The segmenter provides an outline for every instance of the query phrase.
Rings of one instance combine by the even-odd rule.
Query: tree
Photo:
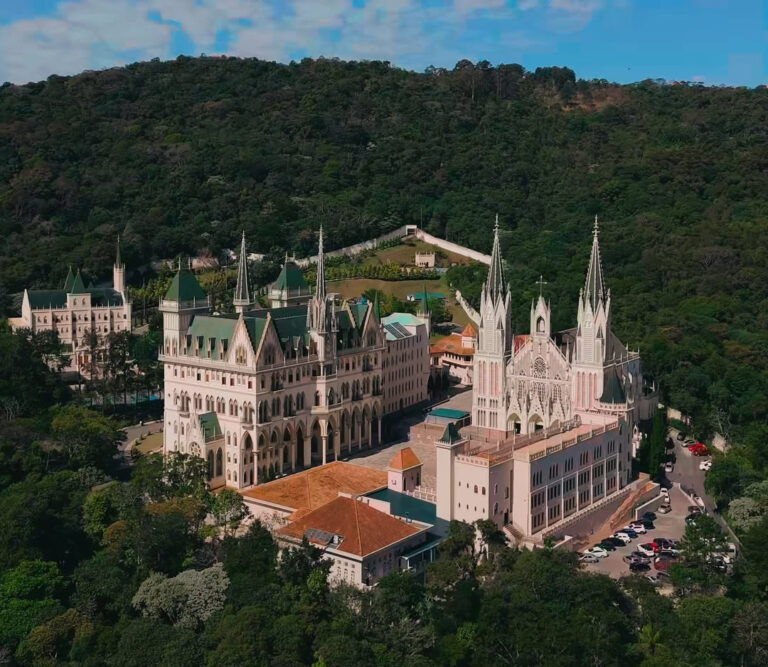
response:
[[[168,621],[175,625],[193,630],[201,627],[210,616],[224,606],[229,579],[221,564],[201,571],[186,570],[171,579],[162,574],[154,573],[143,581],[132,601],[133,606],[145,616]]]
[[[81,406],[69,405],[52,409],[51,433],[61,448],[70,464],[77,467],[89,465],[95,466],[105,471],[112,471],[116,468],[115,457],[118,451],[118,444],[125,439],[125,434],[112,419]]]
[[[230,580],[228,595],[229,601],[238,608],[254,602],[259,596],[263,588],[277,582],[276,564],[278,551],[271,534],[257,519],[250,525],[246,534],[240,537],[229,536],[224,539],[221,546],[221,560]],[[290,558],[289,554],[284,551],[284,558]]]
[[[735,646],[745,661],[744,664],[756,667],[762,665],[768,664],[768,605],[764,603],[748,603],[736,611],[733,621],[733,634]]]
[[[666,412],[660,408],[655,412],[649,440],[649,473],[654,480],[658,480],[663,474],[662,466],[665,460],[666,446],[665,448],[667,431],[665,418]]]
[[[728,518],[733,528],[739,531],[745,531],[759,523],[762,517],[762,508],[756,501],[749,497],[741,497],[731,501],[728,507]]]
[[[726,538],[719,525],[711,516],[702,514],[697,516],[695,521],[687,523],[684,535],[679,547],[683,557],[683,564],[673,564],[670,569],[672,580],[675,586],[686,593],[697,589],[710,590],[721,584],[724,580],[718,562],[720,555],[726,552]]]
[[[224,489],[214,495],[211,506],[211,510],[216,526],[223,529],[224,537],[228,535],[230,530],[236,531],[241,521],[247,517],[250,513],[243,499],[242,495],[231,489]]]

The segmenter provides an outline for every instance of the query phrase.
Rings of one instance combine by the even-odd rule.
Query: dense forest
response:
[[[70,263],[96,278],[106,277],[119,233],[134,285],[143,283],[148,259],[231,248],[244,228],[254,251],[307,253],[315,247],[315,230],[323,223],[332,248],[365,238],[407,222],[421,223],[428,231],[480,250],[489,250],[494,216],[499,213],[518,329],[525,331],[536,279],[543,274],[557,327],[572,326],[588,255],[593,215],[599,214],[605,274],[612,291],[614,326],[621,338],[640,350],[669,402],[692,415],[703,436],[716,430],[750,446],[762,446],[768,436],[768,265],[765,248],[768,217],[768,91],[646,81],[626,86],[579,80],[567,67],[527,71],[517,65],[461,62],[451,71],[431,68],[422,75],[394,68],[387,63],[310,60],[284,65],[253,60],[181,57],[171,62],[152,62],[0,89],[0,303],[8,311],[11,292],[61,281]]]

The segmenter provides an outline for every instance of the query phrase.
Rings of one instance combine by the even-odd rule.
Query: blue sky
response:
[[[650,78],[752,86],[768,83],[768,19],[765,0],[0,0],[0,81],[24,82],[43,79],[52,74],[73,74],[86,69],[98,69],[156,57],[166,59],[179,55],[226,54],[287,62],[307,56],[336,56],[346,59],[382,59],[419,72],[429,65],[452,67],[459,59],[488,60],[493,64],[519,62],[531,70],[538,66],[567,65],[581,77],[627,82]]]

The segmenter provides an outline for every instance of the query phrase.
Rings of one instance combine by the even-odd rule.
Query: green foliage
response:
[[[219,493],[215,494],[211,503],[211,514],[213,515],[216,526],[222,528],[225,536],[232,531],[236,531],[241,521],[249,515],[249,511],[243,499],[242,495],[235,491],[230,489],[223,489]]]
[[[661,468],[664,463],[666,451],[665,444],[667,435],[666,416],[666,411],[660,408],[655,412],[650,435],[648,441],[648,471],[653,479],[656,480],[663,476],[663,472]]]
[[[114,420],[110,418],[81,406],[71,404],[53,409],[51,423],[51,435],[58,443],[70,465],[76,467],[93,465],[105,471],[114,470],[118,444],[125,439],[125,434]]]

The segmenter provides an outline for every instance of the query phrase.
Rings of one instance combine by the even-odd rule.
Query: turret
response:
[[[245,234],[243,230],[238,266],[238,270],[237,281],[234,294],[233,303],[236,313],[242,313],[253,308],[253,302],[249,292],[247,260]]]
[[[173,355],[180,354],[184,348],[187,332],[195,315],[200,314],[206,314],[210,308],[209,298],[198,282],[192,271],[188,268],[182,268],[182,263],[179,259],[177,271],[166,293],[160,303],[159,309],[163,316],[164,353]]]
[[[116,246],[116,255],[115,262],[113,266],[113,288],[122,294],[125,294],[125,265],[121,262],[120,245],[120,240],[118,235]]]

